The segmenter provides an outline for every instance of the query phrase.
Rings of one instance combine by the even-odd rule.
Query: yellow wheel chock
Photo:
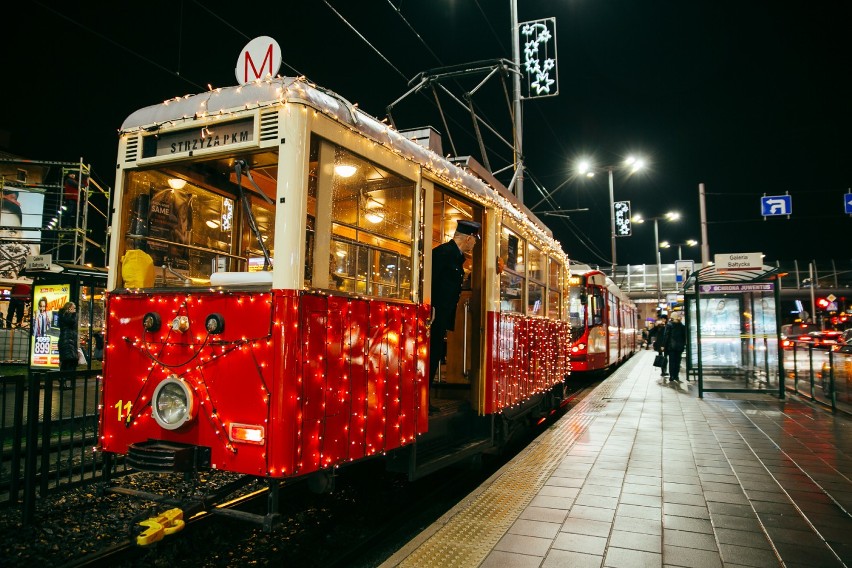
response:
[[[138,546],[145,546],[161,540],[166,536],[173,534],[183,529],[185,525],[183,518],[183,510],[176,508],[165,511],[160,515],[148,519],[139,523],[140,526],[147,527],[145,531],[137,537],[136,542]]]

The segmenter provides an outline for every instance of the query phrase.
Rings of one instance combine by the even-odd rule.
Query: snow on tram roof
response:
[[[560,245],[551,235],[550,230],[531,213],[522,211],[515,204],[479,178],[429,149],[416,143],[377,119],[365,113],[336,93],[310,83],[300,77],[277,77],[252,82],[244,85],[219,88],[203,93],[176,98],[137,110],[126,118],[120,130],[121,134],[145,130],[155,130],[165,125],[180,127],[182,122],[190,123],[202,118],[221,116],[247,110],[293,102],[306,104],[378,142],[386,145],[400,154],[423,165],[437,175],[451,182],[455,181],[476,195],[490,200],[536,234],[537,238],[555,250],[563,251]]]

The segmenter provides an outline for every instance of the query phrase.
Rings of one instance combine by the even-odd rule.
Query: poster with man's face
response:
[[[17,279],[25,264],[27,256],[39,254],[39,242],[41,235],[40,230],[26,230],[30,228],[38,228],[42,226],[42,210],[44,199],[43,195],[25,191],[5,186],[0,197],[0,279]]]
[[[30,363],[31,367],[58,369],[60,364],[58,350],[59,329],[56,324],[54,316],[62,306],[70,300],[70,284],[65,283],[57,284],[43,284],[34,286],[34,293],[33,310],[31,316],[32,333],[30,355]]]

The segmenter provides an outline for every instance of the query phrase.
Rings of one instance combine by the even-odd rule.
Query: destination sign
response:
[[[145,136],[143,143],[142,157],[147,158],[180,154],[188,152],[195,153],[220,150],[224,148],[254,142],[254,118],[249,118],[236,121],[219,123],[198,128],[183,130],[171,133]]]
[[[770,291],[774,290],[774,283],[755,283],[753,284],[706,284],[700,286],[700,293],[716,293],[739,292],[757,292]]]

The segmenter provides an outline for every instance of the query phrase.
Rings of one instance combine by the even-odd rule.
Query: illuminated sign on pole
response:
[[[630,201],[620,201],[613,203],[615,223],[615,235],[618,237],[632,236],[631,207]]]
[[[518,24],[518,30],[520,42],[523,46],[523,53],[520,71],[525,92],[523,98],[537,98],[547,96],[554,96],[558,94],[557,58],[556,51],[556,34],[555,17]]]

